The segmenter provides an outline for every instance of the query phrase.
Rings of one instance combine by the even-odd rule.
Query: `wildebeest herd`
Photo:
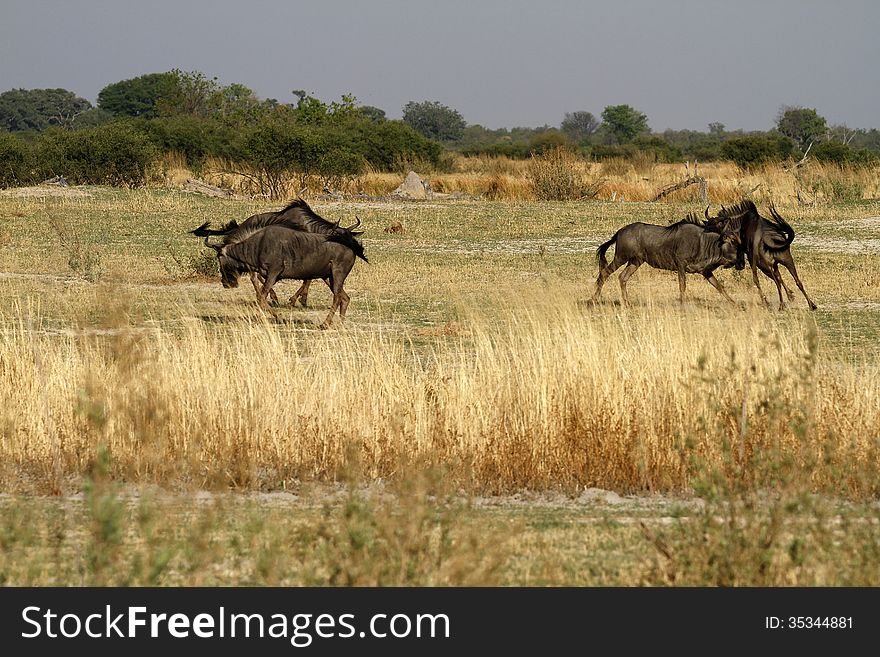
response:
[[[685,301],[686,273],[699,273],[729,301],[734,302],[714,275],[715,269],[733,267],[742,270],[747,260],[762,301],[767,305],[758,277],[759,269],[775,282],[779,296],[780,309],[784,307],[783,288],[791,301],[795,297],[780,277],[779,264],[788,269],[812,310],[818,308],[808,295],[798,275],[790,250],[796,232],[770,205],[772,220],[761,216],[753,202],[747,199],[729,208],[723,207],[716,217],[710,216],[707,207],[703,218],[693,213],[673,224],[665,226],[636,222],[624,226],[598,248],[599,272],[593,302],[598,301],[605,281],[615,271],[626,264],[619,278],[623,302],[628,303],[626,282],[642,264],[678,273],[680,300]],[[288,301],[293,305],[299,300],[306,307],[309,283],[320,278],[331,288],[333,298],[329,314],[320,327],[329,327],[337,310],[343,321],[350,299],[342,287],[357,257],[367,261],[357,228],[360,221],[346,228],[321,218],[300,198],[279,211],[253,215],[240,224],[234,221],[218,230],[209,228],[209,221],[190,232],[204,239],[204,244],[216,251],[224,288],[236,288],[241,275],[250,274],[259,306],[278,316],[267,302],[269,295],[277,302],[272,286],[280,279],[301,279],[304,283]],[[605,254],[612,245],[616,248],[613,260],[609,264]],[[220,244],[210,243],[210,236],[223,237]]]

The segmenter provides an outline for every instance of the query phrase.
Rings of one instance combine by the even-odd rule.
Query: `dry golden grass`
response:
[[[744,170],[730,162],[711,162],[699,164],[696,172],[707,179],[709,200],[713,204],[733,204],[748,194],[760,202],[774,202],[781,205],[797,198],[799,190],[802,203],[822,205],[828,202],[876,198],[880,193],[880,167],[845,167],[808,160],[806,164],[791,170],[780,164],[771,164],[752,170]],[[537,194],[529,177],[530,161],[495,157],[475,157],[453,156],[451,160],[451,171],[418,170],[436,193],[461,193],[478,198],[509,201],[534,200]],[[686,179],[685,164],[664,164],[637,158],[633,160],[613,159],[598,164],[575,158],[571,164],[573,174],[585,181],[603,183],[596,199],[620,201],[651,201],[663,188]],[[253,174],[240,165],[216,158],[208,160],[203,168],[202,177],[206,182],[230,189],[245,196],[256,196],[259,191],[253,182]],[[369,171],[344,183],[338,191],[380,197],[389,195],[402,181],[404,172],[393,173]],[[163,185],[179,189],[192,175],[180,155],[168,154],[161,162],[152,178]],[[318,179],[290,179],[286,188],[288,198],[300,192],[315,196],[323,191]],[[694,185],[663,198],[664,203],[699,203],[699,187]],[[695,173],[691,162],[690,174]]]
[[[876,511],[880,385],[880,257],[876,202],[799,206],[792,196],[776,200],[799,234],[792,249],[803,281],[821,309],[809,314],[800,295],[785,313],[761,308],[748,274],[719,273],[740,308],[731,308],[697,275],[689,280],[687,304],[679,306],[674,274],[642,267],[629,285],[633,306],[621,308],[617,283],[608,284],[602,304],[585,306],[596,276],[595,247],[632,220],[665,224],[701,207],[696,203],[484,201],[400,202],[308,199],[323,216],[346,224],[361,216],[370,266],[360,262],[345,285],[352,298],[346,329],[321,332],[312,323],[326,315],[327,290],[314,290],[311,311],[278,308],[284,321],[272,324],[256,310],[250,285],[223,291],[190,230],[206,220],[218,223],[281,207],[270,199],[213,199],[166,189],[119,190],[91,187],[60,195],[43,189],[0,192],[0,493],[0,542],[0,582],[16,584],[292,584],[875,585],[880,549]],[[472,166],[524,186],[525,164],[499,160]],[[590,487],[672,495],[612,501],[595,507]],[[221,496],[193,505],[192,489],[293,491],[297,494]],[[468,493],[515,491],[513,497],[461,506]],[[662,168],[618,162],[616,176],[653,175]],[[184,495],[150,497],[151,482]],[[14,497],[15,493],[77,493],[77,497]],[[353,472],[361,473],[350,496],[338,494]],[[426,469],[436,474],[427,488],[417,482]],[[677,497],[678,492],[700,496],[699,505]],[[397,221],[405,233],[382,231]]]
[[[851,457],[858,464],[874,458],[878,401],[876,356],[872,357],[880,292],[877,254],[824,251],[821,244],[859,240],[872,225],[859,219],[875,210],[857,205],[807,208],[779,206],[799,232],[795,245],[800,274],[821,312],[805,316],[801,297],[783,315],[760,308],[748,275],[723,273],[726,286],[746,311],[728,309],[715,291],[694,276],[688,290],[691,301],[680,309],[673,275],[643,267],[630,284],[634,307],[621,309],[615,282],[597,307],[577,304],[593,292],[595,246],[628,221],[670,222],[694,206],[599,202],[315,203],[316,210],[335,221],[362,217],[370,265],[359,264],[346,287],[352,296],[348,330],[319,333],[310,326],[311,317],[326,313],[327,292],[316,289],[311,314],[283,309],[284,324],[270,324],[255,310],[250,287],[228,292],[204,276],[201,244],[185,233],[209,218],[218,223],[269,209],[267,201],[208,198],[168,191],[88,189],[78,197],[0,196],[0,227],[9,243],[1,247],[0,380],[2,387],[0,486],[11,491],[73,490],[100,443],[110,446],[116,475],[131,481],[207,487],[280,488],[294,481],[336,479],[355,445],[370,477],[398,477],[414,463],[445,464],[451,480],[467,491],[597,487],[625,490],[686,490],[691,480],[688,443],[719,464],[722,437],[742,445],[743,459],[779,441],[785,452],[807,465],[831,441],[847,447],[829,464],[815,467],[813,485],[859,494],[867,490],[860,477],[835,475]],[[394,220],[407,226],[404,235],[382,232]],[[65,248],[53,223],[69,237]],[[739,420],[745,393],[746,424]]]
[[[812,319],[796,314],[783,318],[756,308],[748,313],[699,304],[684,310],[648,299],[642,306],[622,311],[616,306],[583,306],[553,295],[535,302],[496,300],[487,312],[467,308],[456,331],[441,330],[427,353],[381,329],[281,334],[275,325],[251,318],[219,332],[194,319],[177,332],[125,329],[47,336],[40,317],[24,306],[7,309],[0,338],[3,488],[61,490],[86,469],[100,443],[110,448],[116,475],[126,480],[217,487],[282,487],[295,480],[336,479],[355,449],[368,477],[394,478],[416,463],[443,464],[451,481],[468,490],[499,492],[525,488],[574,490],[586,485],[621,490],[686,490],[690,479],[685,443],[711,460],[719,459],[722,440],[736,441],[744,460],[772,446],[808,465],[833,441],[837,456],[814,467],[814,486],[859,494],[867,492],[855,465],[877,461],[876,431],[880,423],[880,369],[875,363],[844,365],[817,347]]]

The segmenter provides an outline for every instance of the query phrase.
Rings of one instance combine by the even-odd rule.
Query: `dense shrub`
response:
[[[136,187],[145,183],[147,170],[160,153],[143,132],[129,122],[114,122],[93,129],[74,131],[51,130],[44,133],[37,146],[39,174],[42,179],[61,174],[71,183],[82,184],[103,184]]]
[[[32,160],[30,144],[12,134],[0,132],[0,187],[10,187],[32,182],[33,174],[31,167]]]
[[[589,149],[590,158],[596,161],[604,161],[610,159],[624,159],[630,161],[649,161],[665,163],[682,161],[686,158],[683,149],[669,141],[664,136],[643,134],[637,137],[631,142],[623,144],[595,144]]]
[[[789,138],[777,133],[747,135],[742,137],[730,139],[722,144],[721,153],[724,158],[732,161],[742,168],[747,168],[763,164],[767,162],[783,160],[791,156],[794,149],[794,144]]]
[[[854,149],[847,145],[839,142],[831,141],[825,141],[813,146],[809,153],[819,161],[834,163],[841,165],[850,164],[868,164],[877,161],[877,155],[865,149]]]
[[[228,156],[234,136],[231,130],[219,122],[186,115],[171,116],[143,122],[142,129],[156,148],[163,152],[175,152],[184,155],[188,166],[196,170],[202,166],[206,158],[213,156]]]
[[[443,148],[439,143],[429,140],[401,121],[385,121],[377,123],[363,119],[353,119],[336,127],[335,131],[339,138],[345,140],[349,150],[359,155],[376,170],[393,171],[399,161],[423,161],[437,167]]]

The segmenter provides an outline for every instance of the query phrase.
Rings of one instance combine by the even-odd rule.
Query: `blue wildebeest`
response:
[[[208,235],[203,235],[205,245],[216,250],[223,288],[237,288],[241,274],[256,273],[264,279],[257,293],[257,304],[277,318],[277,313],[267,304],[267,296],[273,285],[280,279],[312,280],[318,278],[327,280],[334,296],[329,314],[320,327],[328,328],[338,308],[341,320],[344,320],[350,297],[343,291],[343,285],[352,268],[357,256],[367,262],[362,246],[350,233],[325,235],[305,232],[289,227],[280,215],[273,220],[237,226],[224,234],[222,244],[210,244]]]
[[[279,224],[294,230],[325,235],[339,235],[355,238],[363,232],[353,230],[360,225],[360,220],[346,228],[340,226],[339,222],[333,223],[316,214],[303,199],[297,198],[280,211],[257,214],[247,218],[240,224],[233,220],[218,230],[208,228],[209,221],[192,232],[198,236],[224,236],[241,227],[257,228],[271,224]],[[307,306],[308,291],[311,281],[306,279],[297,291],[288,299],[291,306],[299,299],[303,307]],[[347,240],[358,256],[363,257],[363,249],[357,239]],[[259,294],[263,280],[258,281],[260,275],[252,271],[251,280],[255,290]],[[277,297],[273,289],[269,293],[273,301],[277,302]],[[325,279],[325,283],[330,287],[330,281]]]
[[[626,288],[627,281],[642,264],[646,263],[655,268],[678,272],[680,299],[684,301],[686,286],[686,273],[699,273],[729,301],[734,302],[714,276],[714,271],[720,267],[729,267],[736,264],[739,236],[737,232],[708,229],[697,216],[691,214],[685,219],[668,226],[653,225],[640,222],[629,224],[618,230],[611,239],[599,246],[597,253],[600,264],[596,290],[591,300],[598,300],[605,281],[614,271],[626,263],[626,269],[618,276],[624,303],[628,303]],[[606,259],[606,251],[615,244],[615,256],[610,264]]]
[[[786,292],[790,301],[794,300],[794,294],[785,284],[778,269],[779,263],[787,268],[806,300],[811,310],[816,310],[817,306],[808,296],[798,275],[790,248],[795,236],[795,230],[777,212],[771,204],[770,211],[774,221],[769,220],[759,214],[755,204],[748,198],[730,208],[722,208],[717,217],[709,217],[708,206],[705,213],[707,224],[718,230],[729,230],[737,232],[741,239],[740,252],[749,260],[755,285],[764,304],[769,305],[760,287],[757,271],[759,269],[776,283],[779,298],[780,309],[784,308],[782,289]]]

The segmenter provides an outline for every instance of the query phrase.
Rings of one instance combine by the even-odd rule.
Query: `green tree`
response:
[[[296,105],[297,118],[301,123],[314,124],[321,123],[327,118],[329,110],[328,105],[303,90],[293,90],[293,94],[298,98]]]
[[[708,124],[709,134],[719,138],[722,137],[725,131],[725,125],[720,122],[713,122]]]
[[[163,73],[152,73],[113,83],[104,87],[98,94],[97,103],[99,108],[117,117],[139,117],[150,118],[158,116],[160,103],[173,96],[176,80],[174,74],[169,72]]]
[[[591,136],[596,132],[599,126],[599,121],[590,112],[584,111],[577,111],[570,113],[566,113],[560,127],[563,133],[574,142],[581,143],[588,141]]]
[[[448,107],[436,101],[426,101],[420,102],[410,101],[403,107],[403,121],[417,131],[430,139],[441,141],[453,141],[459,139],[463,133],[466,123],[461,114],[456,110]]]
[[[629,143],[638,136],[649,131],[647,116],[628,105],[607,106],[602,113],[602,126],[613,136],[617,143],[622,144]]]
[[[818,115],[815,109],[792,106],[783,106],[777,116],[776,125],[779,132],[793,140],[802,151],[810,144],[816,141],[825,135],[828,129],[825,118]]]
[[[218,113],[223,103],[222,89],[215,78],[209,78],[199,71],[187,72],[175,68],[169,74],[172,78],[168,94],[160,99],[158,106],[160,114],[165,115],[185,114],[203,117]]]
[[[91,103],[87,100],[77,96],[73,92],[59,88],[53,89],[13,89],[0,94],[0,128],[11,132],[20,131],[40,131],[52,126],[70,127],[78,116],[92,108]]]
[[[374,122],[378,123],[386,120],[386,112],[383,110],[377,107],[365,105],[358,108],[362,116]]]
[[[271,101],[264,103],[259,100],[251,89],[244,85],[236,83],[219,88],[216,93],[220,100],[214,104],[219,106],[219,115],[226,124],[234,126],[252,125],[260,121],[266,112],[275,106]]]

